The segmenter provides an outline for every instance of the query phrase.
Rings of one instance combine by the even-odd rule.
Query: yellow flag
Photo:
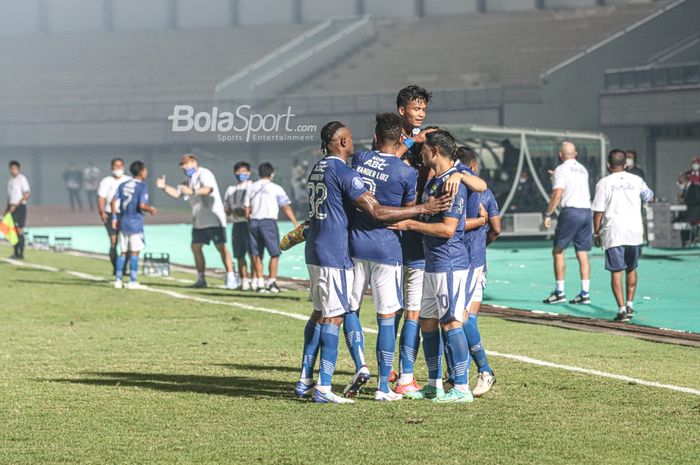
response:
[[[16,245],[19,241],[19,239],[12,215],[8,212],[0,223],[0,233],[6,236],[11,245]]]

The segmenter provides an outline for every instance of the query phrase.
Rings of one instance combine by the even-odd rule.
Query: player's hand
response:
[[[485,222],[488,222],[488,218],[489,218],[488,212],[484,207],[482,203],[480,203],[479,206],[478,213],[479,217],[484,218]]]
[[[104,212],[104,211],[100,213],[100,216],[102,220],[102,222],[106,224],[108,222],[108,218],[109,218],[106,212]]]
[[[189,185],[183,184],[182,184],[179,189],[181,193],[187,196],[193,196],[194,192],[195,191],[188,186]]]
[[[595,234],[594,237],[594,243],[595,247],[602,247],[602,239],[600,234]]]
[[[116,220],[112,220],[112,229],[117,230],[118,228],[118,221]]]
[[[153,207],[151,207],[150,211],[150,215],[152,216],[156,215],[157,211],[157,208]]]
[[[412,137],[415,143],[424,143],[426,139],[426,135],[437,130],[436,128],[432,128],[430,129],[426,129],[421,131],[416,135]]]
[[[545,216],[544,219],[543,223],[545,228],[548,229],[550,229],[552,225],[552,221],[551,217],[549,217]]]
[[[166,185],[166,177],[167,176],[163,175],[159,177],[158,177],[156,181],[156,187],[159,189],[165,189]]]
[[[449,194],[452,197],[456,195],[459,189],[459,187],[462,181],[462,174],[458,172],[454,172],[456,173],[451,174],[445,182],[444,186],[445,192]]]
[[[388,225],[387,228],[392,230],[405,231],[409,230],[409,228],[410,220],[404,220]]]
[[[452,204],[453,198],[452,196],[446,193],[439,197],[429,197],[427,201],[422,204],[424,208],[425,214],[432,215],[436,214],[449,209]]]

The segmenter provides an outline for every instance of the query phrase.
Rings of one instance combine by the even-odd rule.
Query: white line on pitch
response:
[[[508,354],[490,350],[486,354],[534,365],[558,369],[600,377],[618,380],[645,386],[667,389],[688,394],[700,396],[700,390],[696,389],[651,381],[610,373],[568,365],[559,364],[520,355]],[[308,319],[307,315],[287,312],[246,304],[234,301],[223,301],[180,293],[173,291],[148,287],[143,290],[169,296],[178,299],[184,299],[214,305],[221,305],[287,317],[303,321]],[[60,272],[58,268],[3,258],[1,260],[14,265],[38,269],[43,271]],[[101,277],[71,270],[63,270],[68,274],[91,281],[106,281]],[[376,334],[378,330],[371,328],[364,328],[365,332]]]

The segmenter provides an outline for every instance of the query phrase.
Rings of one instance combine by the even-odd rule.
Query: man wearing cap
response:
[[[226,214],[214,174],[209,170],[199,165],[196,157],[192,154],[183,154],[180,160],[180,166],[187,177],[187,181],[175,187],[167,185],[165,175],[158,178],[156,185],[168,195],[174,198],[183,198],[191,203],[192,207],[193,226],[192,233],[192,249],[198,274],[198,280],[192,287],[203,288],[207,287],[205,275],[205,261],[202,249],[203,245],[213,242],[219,252],[226,271],[226,280],[225,284],[227,289],[235,289],[237,285],[234,273],[231,255],[226,246]]]

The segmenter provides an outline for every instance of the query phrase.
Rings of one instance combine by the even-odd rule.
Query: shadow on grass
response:
[[[227,368],[234,370],[255,371],[273,371],[288,372],[297,375],[299,374],[300,368],[296,366],[270,365],[262,364],[257,365],[251,364],[243,364],[232,363],[228,364],[213,364],[213,366],[217,366]],[[336,370],[334,374],[336,376],[340,375],[343,376],[354,376],[353,372],[341,370]]]
[[[72,286],[89,287],[93,287],[109,283],[109,281],[91,281],[83,279],[74,279],[61,277],[54,281],[42,280],[13,279],[13,282],[17,283],[28,284],[37,285],[35,284],[48,285],[54,285],[63,286],[67,285]]]
[[[243,300],[256,300],[258,299],[296,301],[305,301],[308,299],[297,296],[291,296],[285,293],[274,294],[260,293],[223,292],[203,292],[201,296],[218,297],[234,297]]]
[[[188,392],[200,394],[219,395],[235,397],[289,399],[293,398],[294,382],[284,382],[275,380],[250,378],[235,376],[214,376],[127,372],[88,372],[86,378],[66,379],[42,379],[37,381],[47,381],[63,383],[110,387],[129,387],[176,393],[183,392]]]

